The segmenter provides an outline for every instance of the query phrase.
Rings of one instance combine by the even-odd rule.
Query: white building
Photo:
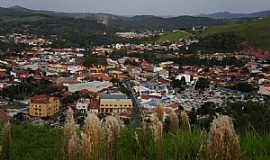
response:
[[[260,85],[259,89],[258,94],[264,95],[268,95],[269,97],[270,93],[270,86],[268,85]]]
[[[78,65],[79,66],[73,65],[69,65],[71,66],[68,66],[67,70],[71,73],[73,74],[80,71],[81,69],[82,68]]]
[[[191,83],[192,77],[191,79],[192,76],[188,74],[178,74],[180,75],[176,76],[176,80],[182,80],[180,79],[185,78],[185,82],[187,83]]]
[[[113,84],[111,82],[107,81],[94,81],[92,82],[86,82],[80,83],[70,84],[66,87],[68,87],[68,91],[72,93],[83,90],[86,90],[90,92],[97,93],[109,88],[113,86]]]
[[[87,113],[90,102],[90,99],[89,99],[82,98],[78,100],[76,104],[76,110],[84,114],[86,114]]]

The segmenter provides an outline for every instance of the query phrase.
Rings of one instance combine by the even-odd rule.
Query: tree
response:
[[[179,79],[174,79],[172,82],[172,86],[175,88],[177,88],[181,90],[181,91],[184,90],[185,90],[186,82],[186,81],[185,77],[181,77],[180,81]]]
[[[78,100],[81,96],[81,95],[77,93],[74,93],[70,95],[64,97],[62,101],[64,105],[65,104],[66,104],[74,102]]]
[[[237,90],[241,92],[251,92],[256,91],[256,88],[255,88],[250,84],[246,82],[240,82],[242,83],[238,83],[228,88],[235,90]]]
[[[204,128],[209,129],[210,125],[210,124],[213,120],[218,114],[222,114],[226,112],[223,109],[223,108],[217,106],[215,103],[211,102],[208,102],[204,103],[199,109],[198,107],[197,113],[198,115],[206,117],[207,118],[203,118],[205,119],[199,121],[199,120],[197,121],[200,126]]]
[[[113,52],[108,56],[114,60],[116,60],[123,57],[127,56],[127,49],[121,49],[117,50],[113,50]]]
[[[238,132],[244,133],[248,130],[252,129],[259,133],[269,133],[270,131],[270,127],[269,129],[270,123],[270,111],[269,104],[250,102],[239,102],[235,103],[230,103],[225,107],[227,114],[233,118],[234,120],[234,124]]]
[[[210,35],[203,37],[200,38],[200,42],[197,49],[203,52],[209,53],[209,52],[213,53],[220,52],[227,52],[225,53],[231,52],[238,51],[242,48],[242,44],[241,44],[244,40],[239,34],[232,32],[227,32],[223,33],[218,33]]]
[[[87,56],[84,61],[83,64],[83,66],[88,67],[90,67],[96,64],[97,64],[97,60],[96,57],[92,56]]]
[[[180,83],[182,86],[186,86],[186,79],[183,75],[183,77],[181,77]]]
[[[208,79],[204,78],[199,78],[197,82],[196,81],[195,89],[198,90],[203,90],[207,88],[209,88],[210,83]]]
[[[120,80],[116,78],[113,78],[109,81],[112,83],[118,85],[120,84]]]
[[[210,115],[212,118],[216,113],[216,108],[217,108],[215,104],[216,103],[211,102],[207,102],[205,103],[199,108],[198,109],[198,114],[201,115]]]
[[[197,113],[195,108],[192,108],[191,112],[189,113],[190,123],[192,125],[196,123],[197,121]]]

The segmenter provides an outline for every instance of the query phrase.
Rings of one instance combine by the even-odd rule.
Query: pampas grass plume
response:
[[[241,155],[240,148],[239,139],[234,128],[231,118],[227,116],[220,116],[214,120],[211,125],[211,126],[207,143],[205,149],[206,147],[206,153],[205,151],[206,159],[209,160],[221,160],[219,159],[226,160],[239,160]]]

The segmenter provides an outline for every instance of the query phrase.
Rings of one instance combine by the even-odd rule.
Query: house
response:
[[[38,63],[35,63],[31,64],[27,64],[20,66],[21,69],[26,70],[30,70],[34,71],[39,69],[39,64]]]
[[[169,71],[164,69],[163,69],[159,71],[158,74],[160,77],[165,78],[169,78]]]
[[[117,94],[109,94],[101,96],[100,101],[100,112],[113,113],[130,112],[132,110],[133,106],[132,100],[127,98],[127,96],[123,94],[115,93]]]
[[[145,71],[152,72],[154,68],[151,64],[146,61],[143,61],[140,66],[141,66],[142,70]]]
[[[71,65],[67,67],[67,70],[72,74],[74,74],[80,71],[81,71],[81,67],[77,65]]]
[[[94,65],[88,68],[91,72],[92,73],[104,73],[106,71],[106,67],[103,65]]]
[[[82,114],[87,114],[89,105],[90,103],[90,99],[89,99],[82,98],[78,100],[76,104],[76,110]]]
[[[55,97],[53,97],[46,95],[38,95],[30,98],[29,113],[30,116],[43,118],[50,117],[57,113],[59,110],[60,106],[60,102],[59,98]]]
[[[14,71],[10,71],[10,75],[16,78],[23,79],[25,79],[31,76],[31,75],[28,71],[20,70],[16,70]]]
[[[192,81],[192,76],[188,74],[180,74],[178,75],[177,75],[175,79],[178,80],[180,80],[184,78],[186,83],[191,83]]]
[[[259,89],[258,94],[265,95],[269,96],[270,94],[270,85],[268,84],[266,85],[260,85]]]
[[[109,74],[103,73],[92,73],[90,74],[81,74],[77,79],[85,80],[90,79],[90,80],[105,81],[109,81],[113,78],[108,75]]]
[[[144,94],[152,94],[154,93],[163,95],[167,95],[169,92],[168,84],[160,84],[156,83],[146,82],[147,83],[143,83],[141,86],[140,88],[139,86],[139,90],[134,89],[141,95]]]
[[[172,66],[174,63],[175,62],[169,61],[167,62],[163,62],[159,64],[160,67],[165,68]]]
[[[114,71],[110,71],[109,74],[110,76],[117,79],[121,79],[128,78],[128,76],[122,72],[121,71],[113,70]]]

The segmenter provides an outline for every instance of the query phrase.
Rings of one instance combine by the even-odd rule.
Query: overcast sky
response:
[[[0,0],[0,7],[7,7],[15,5],[19,5],[27,8],[34,9],[48,10],[68,12],[89,12],[94,13],[98,12],[111,13],[121,15],[139,15],[143,14],[162,15],[195,15],[203,13],[210,13],[223,11],[238,12],[250,12],[266,10],[270,10],[270,0]]]

